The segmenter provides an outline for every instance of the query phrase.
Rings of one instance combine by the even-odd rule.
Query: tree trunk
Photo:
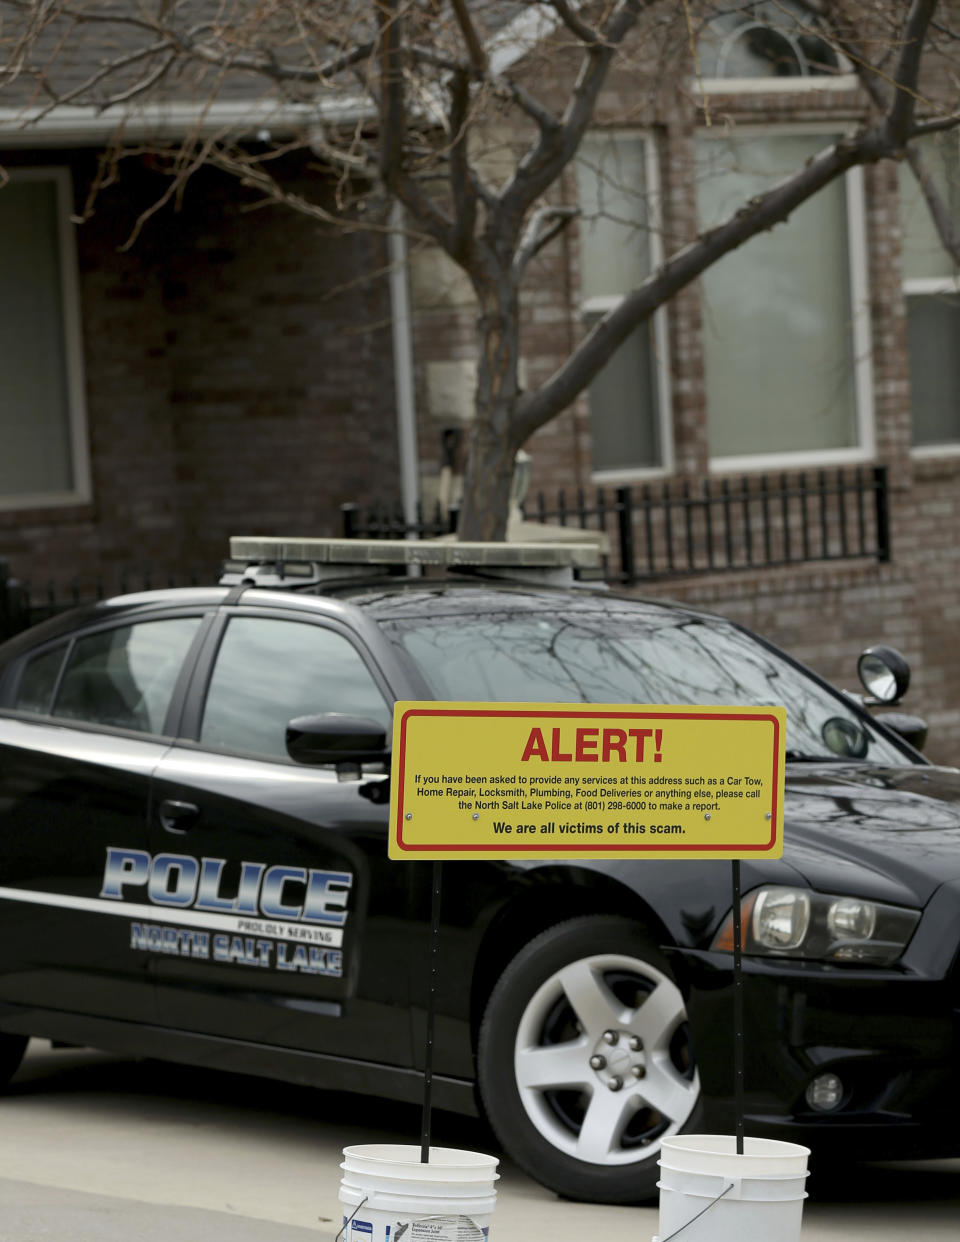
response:
[[[506,536],[515,457],[521,445],[517,428],[516,410],[521,395],[519,385],[519,317],[518,294],[508,276],[504,275],[479,293],[481,308],[478,320],[478,332],[481,344],[474,415],[464,476],[463,495],[458,530],[458,539],[469,541],[483,540],[502,541]]]
[[[464,477],[462,502],[458,528],[458,539],[469,541],[503,541],[506,537],[507,522],[516,448],[510,438],[491,429],[489,415],[478,411],[472,433],[469,453]],[[506,411],[494,411],[499,422]]]

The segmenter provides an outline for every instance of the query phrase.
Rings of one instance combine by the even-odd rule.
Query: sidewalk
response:
[[[343,1217],[338,1197],[343,1146],[366,1142],[419,1143],[420,1109],[375,1099],[309,1091],[286,1084],[118,1058],[86,1050],[53,1050],[37,1040],[0,1105],[0,1242],[272,1242],[333,1242]],[[503,1159],[491,1235],[495,1242],[537,1238],[568,1242],[604,1237],[646,1242],[657,1232],[657,1207],[606,1207],[562,1201]],[[438,1112],[434,1116],[434,1145],[495,1152],[491,1137],[478,1121]]]
[[[0,1178],[0,1242],[309,1242],[333,1242],[336,1230],[333,1223],[306,1229],[204,1209],[161,1206],[128,1199],[79,1192]]]
[[[0,1104],[0,1242],[328,1242],[334,1242],[342,1217],[338,1196],[343,1146],[366,1142],[417,1143],[420,1110],[375,1099],[308,1091],[289,1085],[114,1057],[82,1050],[53,1051],[38,1042]],[[833,1172],[814,1159],[803,1221],[803,1242],[957,1242],[960,1213],[960,1159],[884,1167],[843,1167]],[[562,1201],[503,1160],[489,1242],[649,1242],[658,1231],[658,1207],[612,1207]],[[436,1113],[434,1144],[497,1153],[482,1124],[474,1120]]]

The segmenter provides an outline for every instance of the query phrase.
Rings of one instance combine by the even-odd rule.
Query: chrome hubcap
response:
[[[526,1113],[541,1135],[558,1149],[589,1163],[621,1164],[650,1159],[662,1138],[677,1132],[691,1115],[699,1094],[699,1081],[691,1058],[683,998],[673,982],[650,964],[621,954],[600,954],[571,963],[550,977],[529,1000],[520,1023],[515,1044],[514,1066],[519,1093]]]

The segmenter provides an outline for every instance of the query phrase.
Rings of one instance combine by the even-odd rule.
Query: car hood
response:
[[[784,861],[801,873],[812,887],[825,892],[842,892],[871,899],[922,907],[942,883],[960,878],[960,770],[933,766],[888,767],[866,764],[788,764],[784,808]]]

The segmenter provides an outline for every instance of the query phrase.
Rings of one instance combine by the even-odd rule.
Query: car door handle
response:
[[[165,800],[160,803],[159,813],[160,821],[164,829],[173,833],[183,833],[189,830],[193,823],[199,816],[199,807],[192,803],[175,800]]]

